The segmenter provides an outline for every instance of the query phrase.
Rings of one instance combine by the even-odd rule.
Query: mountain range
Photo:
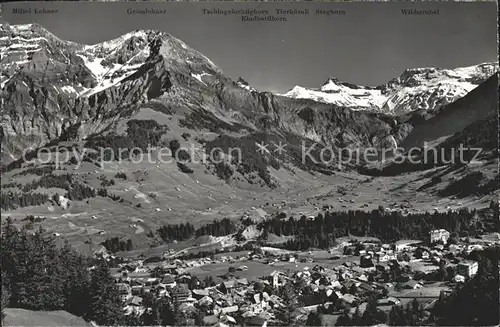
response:
[[[321,102],[347,107],[353,110],[373,110],[397,115],[419,110],[436,110],[464,96],[486,80],[498,70],[498,63],[484,63],[477,65],[452,69],[428,68],[417,68],[405,70],[400,77],[391,80],[383,85],[372,87],[360,86],[340,81],[334,78],[330,78],[318,89],[312,89],[296,86],[284,95],[292,98],[311,99]]]
[[[182,111],[186,117],[201,113],[205,120],[228,126],[239,126],[248,131],[261,131],[286,132],[329,145],[341,147],[393,147],[400,143],[410,131],[409,125],[399,125],[393,116],[420,110],[434,111],[462,97],[493,74],[498,69],[498,64],[485,64],[451,70],[431,68],[408,69],[401,76],[375,88],[353,85],[330,78],[318,91],[297,87],[283,96],[267,92],[258,92],[241,78],[235,81],[224,75],[223,71],[204,55],[167,33],[156,31],[134,31],[112,40],[93,45],[84,45],[62,40],[37,24],[0,26],[2,107],[2,149],[14,160],[25,147],[35,148],[60,137],[83,140],[90,136],[108,131],[122,118],[145,106],[161,106]],[[196,120],[197,125],[203,124],[203,120]]]

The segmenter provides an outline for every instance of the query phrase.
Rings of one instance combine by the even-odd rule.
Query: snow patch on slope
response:
[[[196,79],[201,83],[205,85],[207,84],[202,80],[202,77],[206,75],[211,75],[207,73],[194,74],[196,73],[191,73],[191,76]]]
[[[94,76],[95,77],[99,79],[100,78],[106,74],[107,70],[104,66],[101,65],[101,62],[105,59],[103,58],[98,58],[90,59],[81,54],[76,55],[83,59],[85,65],[91,72]]]
[[[20,24],[18,25],[11,25],[10,28],[14,31],[18,33],[18,32],[27,31],[33,28],[33,24]]]
[[[126,78],[135,73],[142,64],[138,64],[134,65],[124,65],[120,66],[116,68],[111,69],[101,77],[100,81],[97,86],[82,93],[80,96],[85,96],[87,97],[102,91],[111,87],[117,85]],[[118,71],[119,75],[115,75]]]
[[[136,72],[138,68],[142,66],[145,62],[132,65],[128,64],[138,56],[150,53],[149,52],[149,48],[145,48],[127,61],[124,65],[116,64],[110,64],[109,67],[104,67],[101,63],[105,58],[100,57],[90,58],[82,54],[78,54],[79,57],[83,59],[85,65],[93,74],[98,82],[97,86],[80,94],[80,96],[87,96],[87,97],[102,91],[110,87],[118,85],[123,80]]]
[[[12,76],[8,77],[2,77],[2,80],[0,82],[0,89],[3,89],[4,87],[7,83],[12,77]]]
[[[257,92],[258,91],[254,88],[248,85],[243,84],[241,83],[237,83],[238,86],[249,91],[253,92]]]
[[[91,51],[102,50],[107,52],[112,51],[118,49],[122,45],[128,40],[133,37],[147,39],[147,35],[145,31],[141,30],[130,32],[117,38],[92,45],[88,45],[84,46],[84,51]]]

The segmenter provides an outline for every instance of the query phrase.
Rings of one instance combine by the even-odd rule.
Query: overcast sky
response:
[[[430,66],[449,68],[472,65],[497,60],[496,4],[492,2],[481,2],[359,3],[217,3],[197,2],[149,3],[53,2],[27,3],[4,3],[3,18],[11,24],[26,23],[39,23],[60,38],[87,44],[92,44],[113,38],[135,29],[155,29],[167,32],[182,40],[211,59],[228,75],[233,78],[242,77],[260,90],[284,92],[296,85],[318,87],[330,76],[355,84],[378,85],[398,76],[407,68]],[[289,16],[287,22],[242,22],[238,16],[211,16],[201,14],[202,8],[253,8],[268,9],[309,8],[311,14],[305,17]],[[60,9],[57,15],[12,15],[13,7],[53,8]],[[165,15],[127,15],[127,8],[166,8],[169,12]],[[401,8],[439,9],[439,15],[427,16],[402,16]],[[345,10],[345,16],[315,16],[315,8]]]

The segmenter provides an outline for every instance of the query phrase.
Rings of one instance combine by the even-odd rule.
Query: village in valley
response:
[[[145,298],[167,298],[187,317],[198,317],[198,321],[193,320],[187,325],[226,326],[242,325],[251,326],[306,324],[312,312],[321,315],[323,325],[334,325],[339,319],[357,315],[361,318],[369,305],[376,307],[375,311],[387,317],[394,306],[401,307],[418,304],[418,320],[423,323],[431,317],[434,308],[439,301],[448,296],[457,284],[465,283],[478,273],[478,258],[473,254],[491,245],[500,244],[500,235],[494,233],[482,239],[459,238],[444,229],[431,231],[427,240],[403,240],[388,244],[373,238],[344,238],[337,240],[337,245],[327,250],[317,251],[292,251],[249,244],[239,251],[229,249],[219,254],[193,259],[178,259],[167,250],[162,257],[156,256],[140,259],[126,259],[101,253],[114,267],[111,272],[120,293],[125,315],[142,315],[150,309]]]

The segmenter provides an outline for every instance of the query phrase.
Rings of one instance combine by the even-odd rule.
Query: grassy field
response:
[[[92,326],[90,323],[86,322],[83,318],[75,316],[65,311],[34,311],[22,309],[6,308],[5,311],[6,316],[3,322],[2,321],[3,326],[27,326],[25,327],[34,326],[79,326],[77,327],[86,326]]]
[[[409,298],[407,299],[420,298],[439,298],[440,292],[443,290],[449,290],[449,287],[441,283],[432,283],[434,284],[424,285],[424,287],[420,289],[407,289],[398,291],[393,289],[389,291],[389,296],[393,296],[400,299]]]
[[[326,314],[322,316],[323,320],[322,319],[323,325],[324,326],[335,326],[336,323],[338,318],[341,315],[334,315]]]
[[[435,265],[431,263],[423,261],[419,261],[421,262],[409,262],[408,264],[411,268],[414,271],[431,272],[438,269],[438,266]]]

